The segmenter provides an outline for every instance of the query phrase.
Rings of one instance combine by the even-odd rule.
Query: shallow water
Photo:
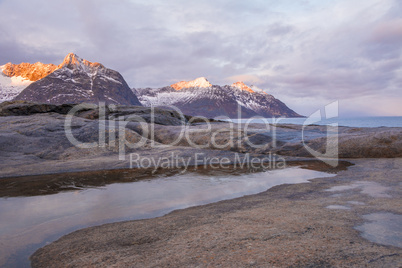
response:
[[[357,181],[353,183],[348,185],[335,186],[325,191],[336,192],[356,189],[360,191],[360,193],[368,195],[372,197],[379,198],[391,198],[391,194],[390,196],[387,192],[388,191],[392,188],[381,185],[380,183],[368,181]]]
[[[362,232],[362,236],[367,239],[373,242],[385,245],[389,245],[398,247],[402,248],[402,215],[395,214],[382,212],[383,213],[374,213],[362,216],[366,221],[363,225],[355,227],[358,230]]]
[[[331,209],[335,209],[346,210],[350,210],[350,207],[345,206],[341,205],[330,205],[325,208]]]
[[[0,266],[5,264],[16,267],[29,266],[28,257],[38,248],[43,246],[72,231],[86,227],[117,221],[149,218],[161,216],[174,210],[262,192],[274,186],[286,183],[301,183],[313,178],[335,176],[327,173],[295,167],[291,168],[254,173],[209,175],[192,172],[170,177],[162,177],[126,183],[115,183],[100,187],[74,191],[60,192],[56,194],[35,196],[0,198]]]

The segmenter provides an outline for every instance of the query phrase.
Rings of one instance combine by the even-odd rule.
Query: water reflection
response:
[[[192,172],[168,177],[162,176],[152,179],[145,179],[127,183],[115,183],[94,188],[87,188],[79,190],[72,190],[50,195],[0,198],[0,266],[7,261],[11,264],[28,265],[27,257],[37,248],[73,230],[109,222],[134,219],[140,219],[161,216],[173,210],[261,192],[276,185],[287,183],[301,183],[313,178],[334,176],[330,174],[296,167],[255,173],[228,174],[224,172],[219,174],[215,171],[215,175]],[[124,178],[124,173],[119,175]],[[30,250],[20,251],[25,248]]]
[[[146,179],[152,179],[156,177],[168,177],[181,174],[183,170],[179,169],[158,169],[155,173],[153,169],[128,169],[124,170],[108,170],[80,172],[30,176],[4,178],[0,178],[0,197],[14,197],[44,195],[55,194],[66,191],[74,191],[88,188],[105,186],[109,184],[133,182]],[[345,170],[352,164],[346,161],[340,161],[337,167],[332,167],[322,162],[321,161],[288,161],[286,165],[307,169],[332,173],[337,173],[338,171]],[[216,169],[192,168],[188,170],[201,174],[212,176],[216,176],[229,175],[234,176],[241,175],[245,173],[266,171],[262,168],[258,168],[251,170],[232,166],[225,169]]]
[[[332,209],[346,210],[350,210],[350,207],[345,206],[341,205],[330,205],[325,208]]]
[[[392,196],[386,193],[386,192],[392,189],[389,188],[384,186],[379,183],[370,181],[357,181],[353,183],[348,185],[335,186],[331,188],[326,190],[327,191],[334,192],[350,190],[357,189],[363,194],[369,195],[369,196],[377,198],[389,198]]]
[[[362,225],[355,228],[362,232],[362,236],[367,239],[373,242],[385,245],[389,245],[398,247],[402,248],[402,215],[399,215],[391,213],[379,212],[381,213],[374,213],[362,216],[367,222]]]

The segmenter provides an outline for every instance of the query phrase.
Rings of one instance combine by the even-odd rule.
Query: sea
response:
[[[302,125],[305,124],[310,124],[311,121],[315,122],[312,124],[321,125],[338,124],[338,126],[357,127],[368,127],[372,128],[381,127],[402,127],[402,116],[375,116],[371,117],[338,117],[329,119],[319,120],[320,121],[313,120],[308,120],[308,118],[267,118],[257,117],[249,119],[229,119],[235,123],[259,123],[292,124]],[[230,121],[228,119],[224,121]]]

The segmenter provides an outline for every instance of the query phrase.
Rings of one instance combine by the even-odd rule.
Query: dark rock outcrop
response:
[[[175,111],[167,110],[163,109],[138,106],[123,106],[119,105],[111,106],[103,106],[105,119],[111,120],[137,122],[139,121],[164,125],[181,125],[186,124],[191,117],[180,114]],[[32,103],[24,101],[14,101],[10,102],[5,102],[0,104],[0,116],[29,116],[39,114],[53,113],[67,115],[76,104],[62,104],[58,105],[54,104],[38,103]],[[99,119],[100,115],[99,106],[95,104],[85,103],[80,104],[80,110],[73,115],[87,119]]]

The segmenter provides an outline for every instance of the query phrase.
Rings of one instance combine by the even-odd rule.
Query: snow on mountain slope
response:
[[[140,101],[145,106],[164,106],[171,105],[177,107],[185,114],[203,116],[212,118],[222,116],[236,118],[238,115],[239,106],[241,111],[241,117],[247,118],[259,115],[265,117],[300,117],[300,115],[290,109],[283,103],[271,95],[256,87],[249,87],[242,82],[237,82],[229,86],[218,86],[216,85],[206,86],[211,84],[204,78],[200,78],[188,82],[182,81],[171,86],[160,88],[133,89]],[[185,87],[189,85],[204,85],[202,86]]]
[[[33,83],[23,90],[15,99],[35,102],[59,104],[64,103],[75,103],[88,102],[93,103],[104,102],[108,104],[137,105],[141,105],[134,93],[131,90],[121,75],[116,71],[109,69],[98,63],[93,63],[81,58],[71,52],[67,55],[62,63],[58,65],[56,70],[47,76]]]
[[[267,94],[265,91],[254,85],[251,85],[250,88],[252,91],[260,93]]]
[[[34,81],[31,81],[20,76],[9,77],[7,76],[2,72],[0,74],[0,103],[6,101],[8,101],[12,99],[22,92],[22,90],[32,83]]]
[[[231,85],[233,87],[235,87],[241,90],[244,90],[249,92],[251,93],[255,92],[253,90],[242,82],[238,81],[240,82],[236,82]]]

